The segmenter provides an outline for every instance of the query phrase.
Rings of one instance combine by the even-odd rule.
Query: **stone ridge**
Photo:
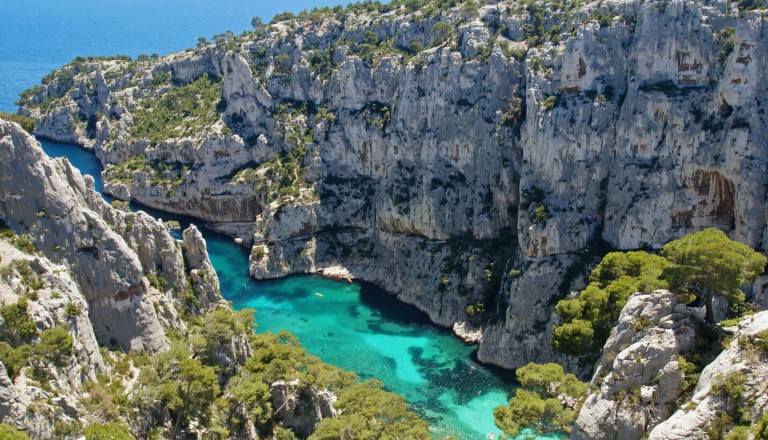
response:
[[[166,330],[183,330],[186,325],[179,317],[183,310],[198,313],[226,303],[219,294],[218,279],[208,258],[202,234],[193,226],[184,231],[182,242],[173,239],[166,226],[146,214],[120,211],[107,204],[95,190],[91,176],[83,176],[65,159],[48,159],[37,141],[14,123],[0,120],[0,220],[18,236],[27,237],[31,245],[23,252],[14,248],[7,239],[0,239],[0,267],[4,271],[19,263],[29,268],[39,282],[34,285],[16,270],[0,277],[0,305],[7,306],[27,297],[28,313],[38,331],[64,326],[73,340],[73,355],[61,365],[45,365],[50,389],[27,377],[11,378],[6,366],[0,365],[0,419],[26,430],[35,438],[53,438],[55,423],[76,421],[83,417],[76,402],[86,394],[84,383],[98,380],[97,374],[110,372],[99,346],[119,346],[122,350],[156,352],[169,348]],[[199,300],[201,308],[192,310],[183,295],[189,288]],[[0,316],[0,333],[4,339],[16,337]]]
[[[579,365],[550,349],[554,303],[580,284],[585,274],[607,249],[653,249],[693,231],[714,225],[749,246],[763,250],[768,236],[765,186],[768,157],[765,113],[767,46],[762,15],[735,2],[611,0],[581,4],[502,2],[475,7],[470,2],[450,8],[438,3],[354,6],[343,12],[326,10],[281,19],[251,34],[217,36],[216,42],[154,60],[78,60],[46,78],[42,86],[25,94],[20,112],[37,119],[37,135],[91,147],[106,166],[106,190],[120,198],[202,218],[253,246],[249,269],[255,278],[269,278],[341,266],[352,276],[378,284],[426,312],[435,323],[481,334],[479,359],[513,369],[532,361]],[[766,303],[764,280],[755,287],[752,298]],[[202,97],[218,96],[215,107]]]
[[[623,309],[618,323],[604,347],[591,382],[589,393],[574,424],[571,439],[673,440],[711,438],[719,420],[737,415],[740,419],[731,419],[720,427],[723,433],[732,429],[760,429],[767,421],[768,397],[766,393],[767,363],[768,312],[764,311],[742,318],[737,327],[730,328],[731,337],[722,352],[697,375],[690,360],[702,355],[695,350],[702,347],[696,338],[706,340],[707,334],[696,334],[704,317],[704,309],[687,307],[678,302],[674,294],[664,289],[647,294],[639,293],[632,295]],[[737,435],[733,430],[728,438]],[[741,383],[735,377],[743,378]]]

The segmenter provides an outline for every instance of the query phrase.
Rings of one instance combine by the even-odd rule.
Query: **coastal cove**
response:
[[[512,373],[480,364],[474,360],[476,347],[462,342],[449,331],[431,324],[426,316],[413,307],[399,302],[395,297],[370,284],[332,280],[316,276],[298,275],[276,280],[258,281],[248,276],[247,251],[233,242],[231,238],[202,227],[211,260],[219,276],[222,294],[237,310],[247,307],[256,309],[257,332],[286,330],[296,335],[306,349],[324,361],[355,372],[363,379],[375,377],[383,382],[388,389],[404,396],[411,406],[429,422],[436,437],[452,435],[459,439],[482,439],[493,433],[497,438],[500,431],[493,423],[493,408],[506,403],[515,386]],[[84,173],[94,177],[96,190],[102,191],[101,165],[93,154],[77,146],[40,140],[45,152],[52,157],[66,157]],[[184,227],[194,222],[192,218],[165,213],[133,204],[132,209],[141,209],[158,218],[177,221]]]
[[[489,433],[499,433],[493,422],[493,407],[505,404],[514,387],[512,373],[478,364],[474,359],[476,347],[461,342],[447,330],[431,324],[425,315],[372,285],[336,281],[310,276],[294,276],[284,279],[258,282],[248,276],[247,251],[233,243],[230,238],[201,227],[206,239],[211,259],[219,274],[222,292],[235,308],[251,307],[257,309],[257,332],[287,330],[295,334],[308,350],[325,361],[357,373],[363,378],[375,377],[384,382],[387,388],[400,394],[432,425],[436,436],[453,435],[461,439],[487,438]],[[125,54],[135,57],[142,53],[166,53],[192,46],[197,36],[207,36],[230,29],[236,32],[249,27],[250,16],[259,15],[266,21],[284,9],[296,11],[332,3],[300,1],[259,5],[259,11],[239,0],[225,1],[211,15],[204,12],[210,5],[204,0],[198,0],[182,10],[169,2],[138,2],[117,7],[85,1],[62,11],[49,1],[40,1],[31,6],[13,1],[1,19],[7,43],[0,51],[0,70],[7,80],[0,87],[0,110],[14,112],[18,93],[37,84],[42,76],[77,56]],[[101,165],[92,153],[76,146],[42,141],[46,153],[54,157],[65,156],[84,173],[94,176],[96,189],[102,193]],[[184,226],[194,220],[140,207],[155,217],[178,220]],[[45,31],[31,34],[25,31],[30,24]]]

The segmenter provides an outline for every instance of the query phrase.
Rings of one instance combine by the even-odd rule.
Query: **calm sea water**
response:
[[[431,325],[423,314],[370,285],[332,281],[316,277],[298,276],[272,281],[257,282],[248,276],[247,253],[228,238],[204,229],[213,263],[220,277],[223,294],[238,308],[249,307],[257,309],[258,331],[288,330],[296,334],[307,349],[325,361],[356,372],[362,377],[377,377],[390,389],[403,395],[432,425],[436,435],[452,434],[461,439],[485,439],[490,432],[499,433],[493,424],[492,411],[495,406],[505,403],[513,388],[511,374],[477,364],[473,359],[474,347],[463,343],[444,330]],[[250,27],[251,16],[260,16],[266,21],[282,10],[297,11],[333,2],[318,0],[255,1],[239,0],[182,0],[80,0],[64,3],[53,0],[3,0],[0,20],[0,111],[16,111],[14,103],[21,91],[38,83],[42,76],[77,56],[127,54],[164,54],[194,45],[197,38],[229,30],[237,33]],[[100,165],[93,155],[74,146],[43,142],[44,149],[52,156],[67,156],[81,171],[95,176],[97,189],[101,190]],[[187,225],[190,219],[144,209],[156,216],[176,219]]]
[[[339,3],[332,0],[77,0],[70,1],[53,0],[1,0],[0,9],[0,111],[16,112],[14,104],[20,92],[37,84],[44,75],[78,56],[126,54],[135,57],[140,54],[165,54],[194,46],[199,36],[207,37],[230,30],[238,34],[250,28],[251,18],[258,15],[266,23],[276,14],[288,10],[295,12],[305,9]]]

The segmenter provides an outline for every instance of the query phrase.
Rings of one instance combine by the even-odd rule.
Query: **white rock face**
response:
[[[768,41],[759,12],[725,13],[736,6],[722,0],[709,2],[612,0],[586,3],[573,10],[548,13],[544,31],[559,36],[559,43],[524,40],[529,14],[515,3],[482,6],[476,17],[457,8],[417,19],[403,8],[376,15],[363,12],[346,17],[270,25],[263,36],[238,39],[236,51],[216,46],[167,56],[127,72],[118,60],[67,66],[68,75],[46,85],[21,110],[37,118],[39,135],[92,147],[105,164],[119,164],[142,154],[150,167],[131,171],[128,179],[113,179],[105,188],[119,197],[218,223],[218,228],[243,239],[244,224],[253,223],[251,274],[259,279],[343,266],[355,277],[373,282],[428,313],[435,322],[449,327],[469,320],[466,306],[484,301],[488,311],[476,324],[484,327],[478,358],[507,368],[558,359],[548,345],[555,303],[579,284],[604,249],[660,248],[666,242],[711,225],[726,230],[731,238],[761,249],[768,240],[765,165],[768,159],[765,106]],[[220,77],[221,99],[214,122],[205,121],[194,133],[153,144],[133,136],[134,117],[143,104],[156,102],[172,85],[162,75],[181,85],[206,74]],[[396,48],[374,48],[370,57],[360,49],[367,31]],[[435,30],[440,22],[448,23],[447,41],[438,41]],[[407,50],[413,41],[426,47],[414,57]],[[763,288],[755,288],[755,299],[766,302]],[[44,115],[40,103],[52,104]],[[294,168],[283,166],[293,156]],[[275,175],[280,160],[284,174]],[[727,35],[733,27],[732,49]]]
[[[628,301],[621,313],[617,326],[605,345],[590,386],[590,392],[576,419],[571,439],[614,439],[637,440],[671,415],[669,404],[675,402],[681,394],[685,375],[678,363],[679,356],[693,348],[695,337],[692,318],[697,311],[677,303],[674,293],[662,290],[647,294],[635,293]]]
[[[738,331],[729,345],[718,357],[703,370],[689,403],[685,404],[663,423],[659,424],[650,432],[649,439],[660,440],[699,438],[706,438],[710,425],[719,415],[732,410],[734,403],[718,394],[713,388],[718,384],[722,384],[723,378],[735,373],[745,374],[746,381],[739,396],[737,405],[744,409],[746,420],[755,423],[768,413],[768,394],[766,394],[766,384],[768,380],[768,352],[750,345],[756,334],[768,330],[768,312],[764,311],[748,317],[740,322]]]
[[[107,204],[93,188],[93,179],[84,177],[65,160],[48,158],[35,140],[15,124],[0,120],[0,219],[17,234],[26,234],[38,250],[35,256],[18,250],[7,241],[0,238],[0,267],[10,275],[0,277],[0,305],[15,304],[26,293],[28,313],[40,332],[56,326],[65,328],[73,339],[73,355],[62,364],[41,366],[49,377],[51,388],[46,388],[26,377],[27,367],[10,378],[6,367],[0,364],[0,419],[27,431],[35,438],[53,438],[54,421],[73,421],[82,418],[76,402],[85,393],[84,382],[97,380],[97,373],[108,373],[98,345],[118,345],[127,350],[161,351],[169,347],[164,328],[185,329],[178,312],[187,306],[181,294],[189,286],[200,301],[201,311],[226,304],[219,293],[218,278],[207,256],[205,241],[194,225],[183,232],[184,241],[174,240],[164,225],[143,212],[131,213],[120,211]],[[229,347],[221,347],[230,357],[250,355],[247,340],[233,340]],[[4,319],[0,319],[0,339],[19,344],[18,336],[8,330]],[[28,266],[39,284],[27,279],[16,269],[8,269],[21,263]],[[27,410],[33,402],[39,410]]]
[[[318,423],[324,418],[336,418],[337,414],[333,404],[337,397],[328,391],[319,391],[310,386],[300,384],[298,379],[290,382],[278,381],[272,384],[270,391],[272,396],[273,417],[302,438],[313,433]]]

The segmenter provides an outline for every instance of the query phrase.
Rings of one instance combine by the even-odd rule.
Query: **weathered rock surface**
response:
[[[701,438],[708,438],[708,431],[719,416],[742,411],[744,422],[755,425],[768,414],[768,352],[765,348],[766,343],[764,338],[768,338],[768,312],[764,311],[748,317],[740,322],[738,331],[726,349],[711,363],[702,372],[690,401],[682,406],[670,417],[651,431],[648,438],[654,440],[663,440]],[[717,391],[718,386],[722,386],[733,373],[743,374],[746,380],[736,396],[724,396],[722,392]]]
[[[333,404],[336,400],[335,396],[327,391],[319,391],[312,387],[300,384],[298,380],[287,383],[283,381],[276,382],[271,386],[273,416],[276,421],[280,421],[285,426],[301,437],[306,437],[313,433],[317,424],[324,418],[336,418],[337,414]]]
[[[637,293],[630,298],[622,311],[617,326],[605,345],[590,385],[590,392],[579,413],[571,439],[609,439],[638,440],[671,415],[671,404],[675,404],[683,389],[685,374],[678,361],[681,356],[693,348],[696,338],[692,319],[698,311],[678,303],[673,293],[662,289],[649,294]]]
[[[15,249],[8,240],[0,239],[0,267],[6,275],[0,276],[0,305],[16,304],[22,296],[26,298],[27,312],[39,331],[57,327],[65,328],[73,340],[73,355],[57,364],[36,365],[44,371],[50,386],[46,387],[27,377],[25,367],[12,379],[4,365],[0,364],[0,420],[23,429],[36,438],[52,438],[54,421],[71,421],[80,419],[77,401],[85,393],[84,382],[97,380],[97,373],[109,372],[98,346],[119,346],[125,350],[159,351],[168,348],[165,328],[183,329],[185,324],[179,319],[179,312],[190,306],[182,293],[190,288],[203,310],[225,303],[219,294],[217,277],[207,256],[205,242],[194,226],[184,232],[184,241],[174,240],[164,225],[144,213],[123,212],[108,205],[93,188],[93,179],[83,176],[65,160],[48,158],[35,140],[15,124],[0,120],[0,220],[15,233],[27,237],[37,250],[32,254]],[[1,320],[0,339],[16,345],[21,341]],[[16,266],[29,267],[25,276]]]
[[[569,7],[538,3],[527,9],[513,1],[481,6],[476,13],[459,8],[410,11],[405,6],[347,13],[342,21],[334,13],[273,23],[262,35],[249,35],[155,60],[138,62],[131,71],[123,61],[74,62],[27,100],[21,111],[38,119],[37,134],[90,147],[113,170],[106,189],[119,197],[216,222],[253,222],[252,276],[263,278],[343,266],[352,276],[376,283],[428,313],[435,322],[447,326],[473,319],[484,328],[478,356],[483,361],[509,367],[557,359],[548,347],[554,304],[571,290],[602,248],[655,248],[695,230],[716,225],[733,238],[762,250],[768,237],[766,194],[768,153],[765,108],[768,35],[760,11],[738,11],[739,5],[721,0],[703,2],[612,0]],[[157,106],[168,91],[205,75],[216,76],[220,100],[212,118],[200,118],[191,133],[170,131],[161,141],[151,142],[135,129],[144,106]],[[488,311],[483,317],[469,317],[466,306],[484,301]],[[534,20],[537,6],[545,20]],[[131,158],[145,158],[139,167]]]

